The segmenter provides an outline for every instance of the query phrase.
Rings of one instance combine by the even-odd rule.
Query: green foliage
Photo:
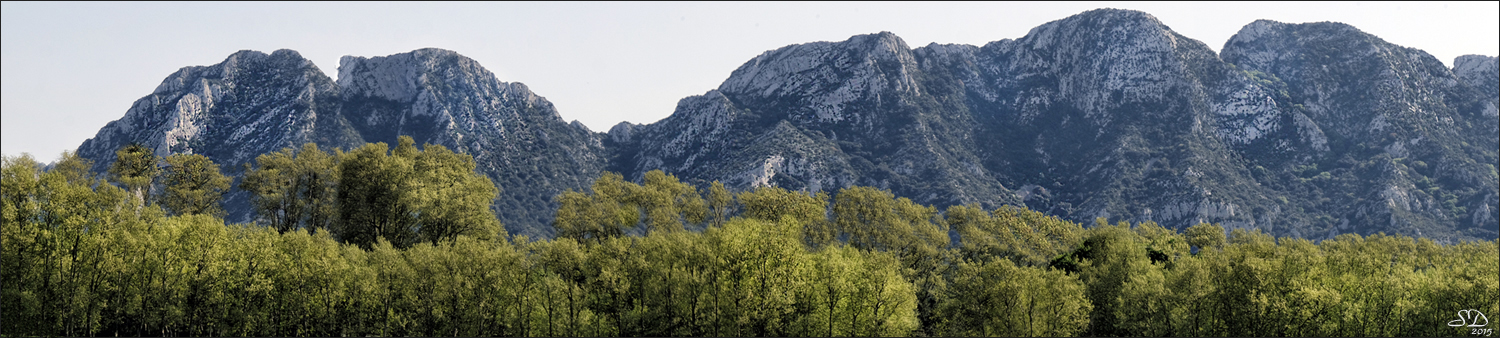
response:
[[[733,211],[734,196],[729,192],[723,184],[717,181],[713,181],[708,191],[707,201],[709,210],[709,220],[712,226],[722,226],[729,216]]]
[[[133,143],[123,147],[116,152],[116,160],[108,170],[110,180],[135,195],[138,204],[143,204],[146,200],[147,190],[160,171],[158,166],[159,158],[155,156],[154,151],[140,144]]]
[[[63,175],[64,180],[70,183],[79,184],[91,184],[95,181],[96,175],[89,170],[94,165],[91,160],[77,156],[76,152],[64,151],[59,158],[50,171]]]
[[[660,170],[654,170],[644,174],[644,184],[633,197],[633,201],[642,208],[646,216],[646,223],[650,231],[678,231],[683,230],[683,222],[694,223],[702,223],[707,215],[707,206],[694,187],[688,184],[679,182],[677,178]]]
[[[961,256],[972,261],[981,261],[998,258],[1011,258],[1015,264],[1030,266],[1042,266],[1048,264],[1055,258],[1070,251],[1079,244],[1084,230],[1078,224],[1039,212],[1007,206],[994,211],[993,216],[974,205],[949,207],[945,215],[948,222],[958,233],[962,241],[959,247]]]
[[[851,245],[864,250],[892,251],[903,257],[932,255],[937,250],[948,246],[947,226],[939,220],[936,208],[917,204],[906,198],[894,198],[891,192],[868,187],[851,187],[841,190],[837,196],[833,209],[837,229],[847,234]]]
[[[398,248],[404,248],[418,242],[416,220],[404,200],[402,186],[412,173],[412,162],[416,152],[410,138],[401,138],[395,154],[388,154],[390,148],[384,143],[367,144],[344,154],[340,159],[338,168],[340,175],[337,191],[337,203],[339,207],[339,222],[333,230],[335,236],[347,242],[368,248],[382,237]]]
[[[901,336],[917,329],[920,323],[914,313],[918,304],[915,287],[899,274],[900,262],[893,255],[883,252],[862,251],[850,246],[834,245],[823,248],[813,256],[813,276],[803,298],[810,300],[812,311],[800,319],[805,328],[799,335],[810,336]]]
[[[625,230],[636,225],[640,220],[640,215],[637,207],[627,204],[630,197],[639,186],[625,181],[620,174],[605,172],[592,186],[593,193],[567,191],[558,195],[557,199],[560,205],[553,224],[559,238],[572,238],[576,240],[598,240],[623,235]]]
[[[471,156],[455,153],[440,145],[426,144],[422,152],[415,157],[411,178],[404,182],[400,189],[405,192],[404,198],[410,209],[417,212],[417,225],[421,239],[435,244],[441,240],[453,240],[462,234],[484,240],[503,235],[501,224],[489,208],[500,191],[489,179],[475,171],[475,163]]]
[[[955,270],[950,294],[938,308],[942,320],[937,331],[944,335],[980,337],[1012,336],[1071,336],[1082,332],[1087,327],[1092,306],[1084,291],[1085,287],[1076,274],[1068,274],[1062,271],[1031,266],[1017,266],[1009,260],[1002,259],[983,263],[960,262]]]
[[[1203,223],[1187,228],[1184,235],[1187,241],[1190,246],[1199,248],[1200,250],[1211,249],[1220,249],[1226,242],[1225,230],[1220,225]]]
[[[559,236],[581,240],[597,240],[621,235],[644,220],[647,231],[683,231],[685,224],[703,223],[709,215],[709,206],[693,186],[679,181],[676,177],[657,170],[644,174],[645,185],[640,185],[625,181],[619,174],[606,172],[593,184],[592,193],[567,191],[557,196],[560,205],[553,224]],[[719,200],[715,203],[724,203],[716,210],[723,211],[727,203]]]
[[[1235,228],[1227,237],[1220,226],[1203,224],[1178,233],[1152,223],[1082,226],[1009,206],[988,213],[974,206],[951,207],[945,215],[871,188],[845,189],[834,206],[833,222],[828,222],[826,197],[765,188],[739,194],[746,217],[733,217],[727,191],[709,188],[703,215],[722,209],[723,223],[695,231],[675,230],[668,221],[641,236],[589,235],[537,241],[461,231],[447,238],[417,230],[405,248],[382,236],[363,246],[318,227],[279,228],[226,223],[210,214],[170,215],[157,205],[141,207],[132,192],[106,183],[86,171],[87,163],[67,155],[47,172],[30,157],[4,158],[0,184],[0,335],[383,336],[1057,336],[1080,335],[1175,336],[1467,336],[1467,328],[1448,327],[1459,309],[1474,309],[1491,316],[1500,310],[1500,241],[1441,244],[1409,237],[1344,235],[1318,243]],[[581,213],[602,202],[619,203],[615,229],[641,224],[649,204],[666,220],[707,222],[716,216],[693,216],[693,192],[664,174],[637,186],[616,175],[601,178],[590,194],[570,192],[558,198],[582,200]],[[460,202],[484,199],[483,187],[473,188],[461,157],[437,148],[400,147],[389,155],[375,148],[359,166],[341,166],[341,173],[410,160],[413,168],[397,186]],[[425,227],[444,212],[429,204],[409,203],[413,223]],[[810,247],[807,234],[817,221],[835,225],[836,237]],[[951,223],[963,240],[955,249],[929,235]]]
[[[164,167],[161,176],[164,191],[158,198],[163,208],[174,215],[207,214],[221,217],[225,214],[220,202],[222,196],[230,187],[231,179],[220,172],[218,165],[206,157],[196,154],[174,154],[163,159]]]
[[[887,252],[893,255],[900,263],[900,273],[907,279],[912,281],[920,291],[918,295],[918,315],[924,327],[930,327],[939,320],[934,310],[944,295],[947,283],[944,275],[952,255],[947,225],[938,214],[934,207],[917,204],[906,198],[896,198],[888,191],[867,187],[849,187],[841,190],[835,199],[833,210],[835,217],[835,227],[841,236],[847,236],[850,246],[863,250]]]
[[[735,197],[743,206],[742,217],[774,221],[786,217],[792,217],[801,222],[813,222],[827,219],[828,198],[826,194],[815,194],[795,192],[775,187],[761,187],[753,190],[742,192]]]
[[[281,232],[285,232],[300,228],[316,228],[331,229],[338,218],[336,197],[339,175],[337,162],[341,153],[329,154],[318,149],[315,144],[307,143],[295,154],[291,148],[285,148],[278,152],[261,155],[255,159],[257,166],[252,167],[247,162],[244,176],[238,187],[252,193],[252,201],[262,221]]]
[[[498,188],[487,178],[475,172],[475,163],[471,156],[454,153],[442,146],[427,144],[419,152],[410,137],[401,136],[397,148],[391,149],[384,143],[369,144],[338,156],[336,202],[339,218],[331,230],[336,238],[368,249],[382,237],[398,248],[405,248],[422,241],[435,244],[443,240],[452,240],[461,234],[481,238],[503,237],[501,225],[489,209],[498,193]]]

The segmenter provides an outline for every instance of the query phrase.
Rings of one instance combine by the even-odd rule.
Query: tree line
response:
[[[233,182],[202,155],[156,156],[146,147],[124,146],[106,174],[89,173],[92,163],[68,153],[48,169],[26,156],[4,158],[0,196],[0,330],[2,335],[395,336],[1054,336],[1085,335],[1190,336],[1466,336],[1471,328],[1450,326],[1460,310],[1475,309],[1493,318],[1500,310],[1500,241],[1440,244],[1418,237],[1348,234],[1318,242],[1203,224],[1176,231],[1150,222],[1082,225],[1013,206],[988,211],[972,204],[939,210],[872,187],[847,187],[831,195],[765,187],[734,193],[715,181],[703,191],[659,170],[646,173],[639,184],[606,172],[589,189],[559,193],[554,240],[507,236],[489,209],[499,189],[475,171],[472,157],[402,137],[394,149],[382,143],[329,153],[312,144],[259,156],[237,186],[252,193],[257,219],[249,224],[227,224],[218,201]]]

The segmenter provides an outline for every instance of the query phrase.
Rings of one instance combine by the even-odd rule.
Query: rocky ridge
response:
[[[913,49],[889,32],[853,37],[846,41],[800,44],[769,51],[745,63],[715,90],[682,100],[673,115],[654,124],[617,126],[608,136],[621,152],[611,166],[636,177],[657,167],[698,182],[718,180],[740,189],[765,185],[828,191],[850,185],[878,186],[927,204],[1020,204],[1077,221],[1108,220],[1155,221],[1176,229],[1200,222],[1218,222],[1232,228],[1257,228],[1284,235],[1323,239],[1341,233],[1401,233],[1447,241],[1495,237],[1494,173],[1484,165],[1495,163],[1495,120],[1486,103],[1495,101],[1494,57],[1465,56],[1450,71],[1421,51],[1395,46],[1341,23],[1287,24],[1261,20],[1246,26],[1219,54],[1141,12],[1103,9],[1040,25],[1022,38],[978,46],[934,44]]]
[[[244,50],[213,66],[186,67],[166,79],[154,93],[138,100],[122,119],[107,124],[96,136],[80,145],[79,154],[95,161],[95,170],[105,171],[119,147],[134,141],[146,144],[162,156],[174,153],[197,153],[213,159],[227,174],[236,175],[258,155],[313,141],[327,149],[350,149],[371,141],[394,145],[398,135],[411,135],[419,143],[439,144],[474,156],[479,169],[502,189],[494,209],[513,233],[546,237],[553,207],[550,196],[563,189],[587,186],[603,166],[602,147],[596,135],[579,124],[564,122],[550,103],[519,83],[501,82],[476,62],[451,51],[430,48],[384,57],[343,57],[336,83],[295,52],[283,49],[270,55]],[[236,189],[226,199],[230,221],[252,220],[247,194]]]
[[[80,148],[80,154],[106,166],[118,145],[138,140],[164,153],[195,151],[233,169],[258,154],[309,141],[344,149],[365,142],[388,142],[402,134],[470,154],[503,191],[495,209],[511,233],[547,237],[555,193],[586,187],[604,169],[638,180],[646,171],[661,169],[699,185],[718,180],[737,190],[766,185],[829,193],[850,185],[876,186],[925,204],[1023,205],[1076,221],[1154,221],[1175,229],[1205,221],[1319,240],[1343,233],[1398,233],[1451,241],[1497,237],[1497,104],[1500,100],[1495,56],[1462,56],[1450,70],[1422,51],[1390,44],[1347,25],[1332,23],[1289,24],[1263,20],[1248,24],[1217,53],[1142,12],[1101,8],[1038,26],[1025,36],[977,46],[932,44],[914,49],[890,32],[856,36],[844,41],[797,44],[765,52],[741,65],[718,88],[681,100],[671,116],[651,124],[622,123],[601,134],[562,119],[550,103],[518,83],[501,82],[474,61],[451,51],[430,48],[383,57],[344,57],[336,84],[292,51],[236,53],[220,65],[184,68]]]

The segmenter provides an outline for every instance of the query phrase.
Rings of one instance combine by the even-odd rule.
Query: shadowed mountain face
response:
[[[769,51],[746,62],[716,89],[681,100],[672,116],[647,125],[623,123],[602,134],[563,120],[549,102],[517,83],[502,83],[472,60],[447,50],[427,49],[383,57],[344,57],[336,84],[294,52],[239,52],[217,66],[184,68],[78,149],[102,171],[120,145],[136,140],[165,153],[192,152],[210,156],[231,174],[256,155],[309,142],[346,149],[364,142],[393,142],[399,134],[474,155],[479,168],[503,189],[495,210],[511,233],[550,237],[554,194],[586,187],[605,169],[636,179],[657,168],[702,185],[717,179],[736,189],[766,186],[826,192],[853,185],[881,187],[924,204],[1022,205],[1073,220],[1154,221],[1175,229],[1204,221],[1316,239],[1343,233],[1399,233],[1448,241],[1497,237],[1497,80],[1495,57],[1463,56],[1449,69],[1422,51],[1392,45],[1341,23],[1287,24],[1261,20],[1246,26],[1217,54],[1198,41],[1177,34],[1146,13],[1103,8],[1045,24],[1022,37],[979,46],[934,44],[913,49],[888,31],[842,41],[800,44]],[[230,197],[231,218],[249,219],[242,192]]]

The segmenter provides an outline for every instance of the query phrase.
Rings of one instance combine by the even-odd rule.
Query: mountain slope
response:
[[[617,168],[635,177],[658,167],[697,182],[719,180],[740,189],[767,184],[802,190],[831,190],[850,185],[875,185],[928,204],[1020,204],[1074,220],[1153,220],[1176,229],[1200,222],[1220,222],[1231,228],[1258,228],[1282,235],[1322,238],[1345,232],[1392,232],[1452,240],[1495,237],[1494,174],[1484,164],[1495,163],[1495,119],[1484,111],[1496,94],[1481,87],[1494,81],[1492,59],[1469,57],[1458,63],[1468,75],[1460,80],[1425,53],[1393,46],[1347,26],[1324,34],[1325,39],[1360,41],[1403,53],[1394,58],[1415,63],[1369,63],[1367,48],[1327,48],[1329,41],[1289,44],[1274,35],[1310,36],[1301,32],[1280,32],[1266,27],[1317,27],[1253,22],[1226,46],[1223,59],[1202,43],[1177,34],[1145,12],[1103,9],[1044,24],[1020,39],[996,41],[981,47],[937,44],[911,49],[891,33],[857,36],[845,41],[794,45],[767,52],[745,63],[714,91],[681,100],[674,114],[652,125],[619,125],[609,133]],[[1421,133],[1395,141],[1350,140],[1375,125],[1386,128],[1397,120],[1358,115],[1420,104],[1430,105]],[[1331,58],[1318,53],[1339,53],[1344,60],[1312,65],[1349,74],[1339,77],[1301,77],[1255,60]],[[1425,179],[1392,174],[1421,140],[1434,149],[1427,165],[1446,174]],[[1331,91],[1313,100],[1308,88],[1363,88],[1355,83],[1403,83],[1392,79],[1412,79],[1402,91],[1371,92]]]
[[[1011,193],[978,165],[979,159],[963,142],[978,136],[962,106],[946,104],[924,91],[920,81],[928,81],[905,43],[889,32],[855,37],[843,42],[796,45],[765,53],[740,67],[720,87],[701,96],[682,99],[675,114],[655,124],[632,128],[629,137],[611,137],[627,141],[635,151],[624,168],[635,178],[657,167],[700,183],[718,179],[739,188],[761,185],[776,185],[797,189],[832,190],[851,185],[877,186],[928,204],[982,203],[993,206],[1016,201]]]
[[[351,149],[369,141],[395,144],[398,135],[412,135],[417,142],[439,144],[474,156],[480,170],[502,189],[495,209],[511,233],[538,236],[550,236],[551,197],[564,189],[586,187],[603,167],[602,146],[596,136],[580,124],[563,122],[551,104],[519,83],[502,83],[472,60],[447,50],[424,49],[377,58],[346,57],[342,60],[337,84],[294,51],[281,50],[269,55],[244,50],[213,66],[186,67],[166,79],[153,94],[138,100],[122,119],[109,123],[94,137],[80,145],[79,155],[95,161],[95,170],[106,170],[118,148],[133,141],[143,143],[163,156],[173,153],[199,153],[217,162],[227,174],[238,174],[256,156],[313,141],[326,148]],[[236,189],[225,200],[232,221],[252,220],[247,194]]]
[[[270,54],[253,51],[239,51],[217,65],[186,67],[167,77],[151,94],[136,101],[121,119],[108,123],[92,138],[83,142],[77,150],[77,155],[94,161],[94,171],[105,172],[115,159],[115,151],[126,144],[137,142],[156,150],[158,157],[180,152],[202,154],[219,164],[226,174],[237,175],[242,171],[241,164],[252,161],[258,155],[311,142],[331,148],[340,147],[348,149],[364,142],[341,113],[342,101],[334,81],[297,52],[283,49]],[[248,193],[233,188],[224,198],[230,220],[248,221],[251,216]]]
[[[1497,179],[1500,88],[1496,57],[1463,56],[1450,69],[1420,50],[1396,46],[1347,25],[1335,23],[1288,24],[1262,20],[1246,25],[1217,53],[1200,42],[1178,34],[1147,13],[1102,8],[1044,24],[1020,38],[995,41],[982,46],[932,44],[914,49],[890,32],[856,36],[844,41],[799,44],[768,51],[744,63],[716,88],[681,100],[671,116],[650,124],[622,123],[602,134],[563,120],[549,102],[518,83],[501,82],[472,59],[438,48],[380,57],[344,57],[336,84],[293,51],[239,52],[215,66],[184,68],[78,149],[101,170],[113,160],[113,150],[128,142],[143,142],[160,153],[191,152],[208,155],[233,174],[255,155],[307,142],[346,149],[364,142],[393,142],[399,134],[475,156],[479,168],[502,189],[495,210],[510,233],[548,237],[556,193],[586,187],[605,169],[636,179],[658,168],[701,186],[717,179],[736,189],[764,186],[827,192],[854,185],[875,186],[928,205],[1022,205],[1075,221],[1154,221],[1178,229],[1203,221],[1319,240],[1343,233],[1396,233],[1452,241],[1500,237]],[[233,220],[246,220],[245,194],[236,192],[229,200]]]
[[[451,51],[430,48],[390,56],[369,58],[347,56],[341,59],[338,84],[344,101],[344,110],[366,141],[393,144],[398,135],[410,135],[419,143],[439,144],[474,157],[479,171],[487,175],[502,190],[494,208],[510,233],[534,236],[551,236],[550,220],[556,207],[551,197],[566,189],[577,189],[588,186],[604,166],[603,148],[598,136],[580,124],[565,122],[549,101],[531,92],[524,84],[502,82],[473,60]]]
[[[1266,156],[1263,165],[1281,173],[1281,182],[1303,199],[1298,204],[1311,209],[1326,223],[1338,223],[1328,229],[1329,235],[1351,229],[1350,224],[1382,224],[1385,231],[1407,235],[1446,238],[1451,231],[1478,238],[1495,238],[1494,204],[1497,186],[1494,166],[1498,147],[1494,104],[1497,100],[1495,58],[1468,56],[1455,60],[1455,69],[1449,69],[1425,52],[1391,44],[1347,25],[1335,23],[1290,24],[1261,20],[1248,25],[1227,42],[1222,54],[1226,61],[1270,78],[1286,98],[1326,140],[1327,151],[1300,152],[1293,156]]]
[[[270,55],[253,51],[241,51],[230,56],[222,63],[211,66],[185,67],[164,80],[152,94],[136,101],[122,119],[108,123],[95,137],[85,141],[78,149],[79,156],[96,160],[95,169],[103,171],[113,162],[114,152],[122,145],[134,141],[155,149],[158,154],[179,153],[201,153],[220,163],[240,163],[251,160],[260,154],[311,142],[334,146],[348,146],[360,141],[340,114],[339,92],[335,83],[308,60],[291,50],[280,50]]]

